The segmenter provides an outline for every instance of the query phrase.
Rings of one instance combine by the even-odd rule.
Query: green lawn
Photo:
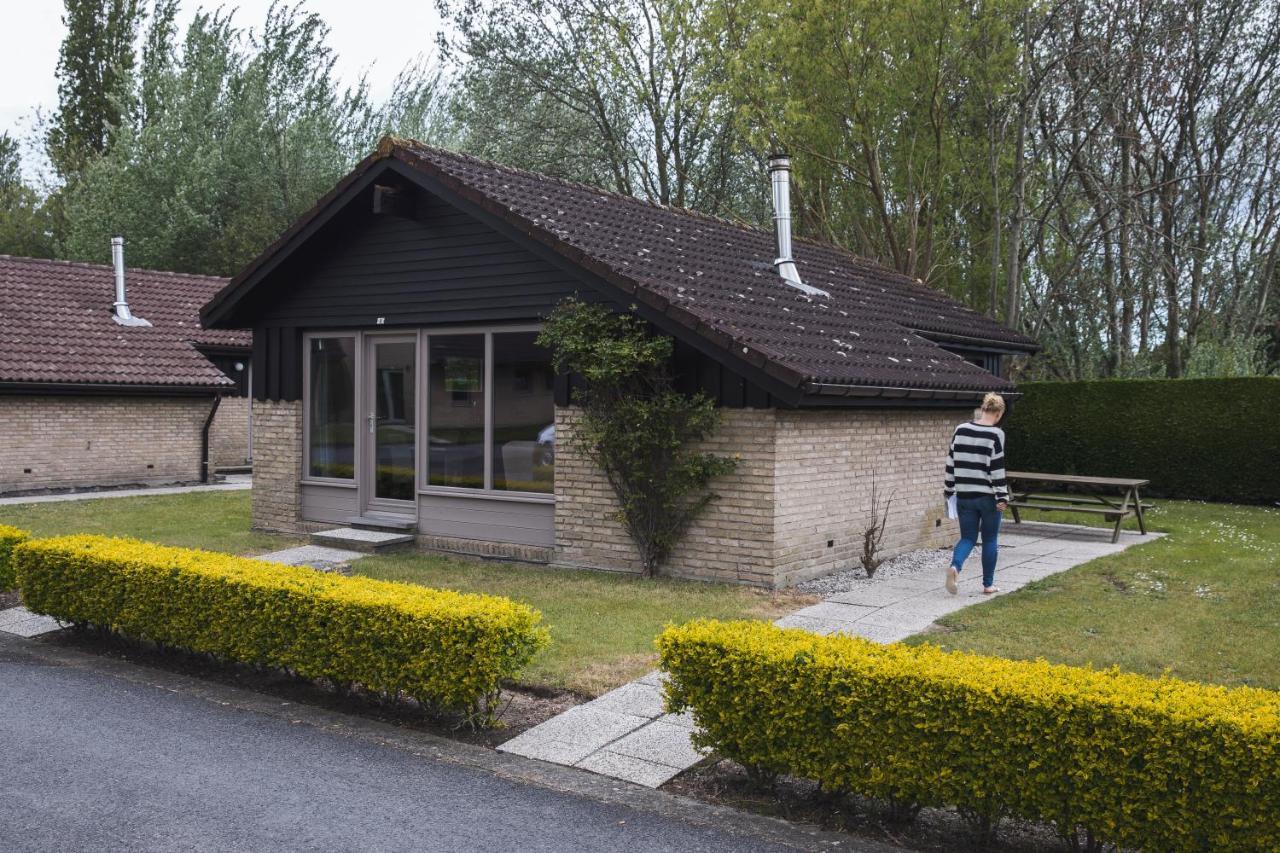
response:
[[[1166,673],[1191,680],[1280,689],[1280,510],[1273,508],[1156,500],[1157,508],[1148,518],[1150,526],[1170,535],[1035,583],[982,606],[964,610],[939,620],[944,630],[928,632],[910,640],[1005,657],[1109,666],[1151,675]],[[1033,519],[1080,522],[1079,515],[1028,513]]]
[[[291,546],[301,540],[284,536],[253,532],[250,527],[248,490],[57,502],[0,506],[0,522],[29,530],[37,536],[51,536],[72,533],[92,533],[131,537],[174,546],[200,548],[234,554],[254,554]]]
[[[647,580],[601,573],[543,569],[522,565],[474,561],[417,553],[362,558],[351,565],[354,571],[373,577],[506,596],[526,602],[542,611],[554,641],[523,674],[522,681],[532,685],[571,689],[591,696],[643,674],[654,666],[653,640],[666,624],[697,618],[775,618],[815,600],[786,593],[772,594],[736,586],[659,579]],[[249,492],[206,493],[0,506],[0,523],[26,528],[39,537],[79,532],[127,536],[165,544],[239,554],[254,554],[298,544],[299,539],[249,531]]]
[[[588,695],[596,695],[642,675],[655,666],[654,639],[665,625],[702,617],[724,619],[757,618],[771,620],[817,599],[790,593],[769,593],[744,587],[664,579],[650,580],[596,572],[551,569],[408,553],[362,559],[352,565],[354,571],[373,577],[472,592],[498,594],[529,603],[541,611],[552,635],[552,644],[533,661],[520,680],[529,684],[569,689]]]

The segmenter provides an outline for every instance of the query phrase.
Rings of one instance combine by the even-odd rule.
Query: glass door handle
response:
[[[370,435],[376,434],[376,413],[371,412],[367,415],[368,425],[368,431]]]

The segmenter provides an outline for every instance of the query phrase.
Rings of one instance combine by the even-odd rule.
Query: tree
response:
[[[651,334],[644,322],[632,314],[618,314],[601,305],[591,305],[569,299],[549,316],[537,343],[551,350],[555,370],[580,375],[586,384],[573,401],[582,407],[574,438],[609,481],[619,504],[617,516],[635,544],[646,576],[656,574],[690,524],[716,497],[709,487],[714,478],[734,470],[735,460],[691,448],[690,444],[709,437],[719,422],[719,413],[711,399],[701,394],[689,396],[675,392],[668,369],[673,347],[672,339]]]
[[[25,183],[22,173],[19,144],[6,132],[0,134],[0,254],[46,258],[54,256],[53,237],[48,213],[38,193]]]
[[[138,0],[64,0],[66,10],[62,21],[68,29],[62,42],[57,70],[59,105],[48,139],[48,153],[58,175],[66,181],[78,174],[92,158],[106,151],[109,129],[120,122],[122,86],[135,65],[134,43],[144,16]]]
[[[1063,6],[1032,54],[1032,64],[1047,82],[1027,143],[1043,170],[1030,202],[1027,291],[1028,325],[1047,345],[1039,364],[1042,374],[1064,378],[1148,374],[1158,369],[1173,377],[1183,375],[1195,351],[1234,351],[1238,342],[1262,334],[1272,316],[1280,231],[1280,7],[1257,0],[1166,2],[1162,0],[1100,0]]]
[[[446,55],[464,61],[458,107],[463,146],[502,162],[585,181],[655,202],[719,213],[751,207],[763,193],[748,193],[753,200],[743,203],[741,177],[750,173],[726,102],[709,85],[715,70],[706,68],[702,31],[707,3],[696,0],[437,0],[442,15],[449,19],[458,35],[441,40]]]
[[[233,275],[330,189],[387,131],[430,136],[438,125],[437,76],[413,65],[400,74],[388,104],[372,104],[364,83],[342,88],[335,78],[327,28],[317,15],[274,3],[259,30],[241,29],[227,12],[197,13],[180,44],[173,24],[174,2],[160,2],[147,31],[140,72],[131,78],[124,100],[130,107],[112,132],[106,152],[90,164],[67,193],[66,253],[73,258],[100,259],[112,233],[128,237],[130,261],[144,266],[221,275]]]
[[[819,0],[801,5],[779,0],[720,0],[709,22],[726,69],[724,96],[738,104],[739,122],[757,148],[780,147],[793,155],[797,179],[796,197],[800,229],[986,306],[989,245],[1005,198],[1011,136],[1003,127],[1017,82],[1016,3],[992,1],[974,4],[940,3],[935,0]]]

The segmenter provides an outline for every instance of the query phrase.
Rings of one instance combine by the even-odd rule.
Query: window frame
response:
[[[493,489],[493,470],[494,390],[493,386],[494,350],[494,334],[541,332],[542,324],[524,324],[441,327],[426,327],[419,329],[419,373],[422,385],[419,390],[420,422],[424,431],[424,439],[419,443],[418,474],[418,494],[535,503],[555,503],[554,489],[549,493]],[[483,489],[429,484],[428,458],[430,441],[430,340],[433,335],[441,337],[478,334],[484,335],[484,367],[483,371],[484,393],[484,462]]]
[[[303,397],[301,483],[341,487],[354,489],[358,487],[357,463],[363,448],[361,430],[357,427],[361,420],[360,411],[363,406],[363,335],[361,330],[335,330],[327,331],[304,332],[302,336],[303,358]],[[352,428],[353,446],[353,474],[351,478],[329,477],[311,474],[311,406],[312,400],[311,343],[314,339],[351,338],[353,343],[353,389],[354,399]]]

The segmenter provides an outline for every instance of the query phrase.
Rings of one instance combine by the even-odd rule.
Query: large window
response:
[[[429,373],[427,465],[429,485],[485,489],[485,431],[486,425],[485,334],[449,335],[431,334],[429,338]]]
[[[309,348],[309,396],[308,473],[314,477],[354,479],[355,381],[355,337],[311,338]]]
[[[418,488],[549,495],[554,492],[555,436],[554,376],[549,352],[536,345],[537,332],[496,330],[407,334],[333,334],[306,338],[306,473],[307,477],[361,483],[370,498],[412,501]],[[425,375],[418,375],[419,352]]]
[[[554,450],[554,381],[549,352],[536,345],[534,331],[492,334],[493,369],[492,488],[497,490],[547,493],[553,492]]]

